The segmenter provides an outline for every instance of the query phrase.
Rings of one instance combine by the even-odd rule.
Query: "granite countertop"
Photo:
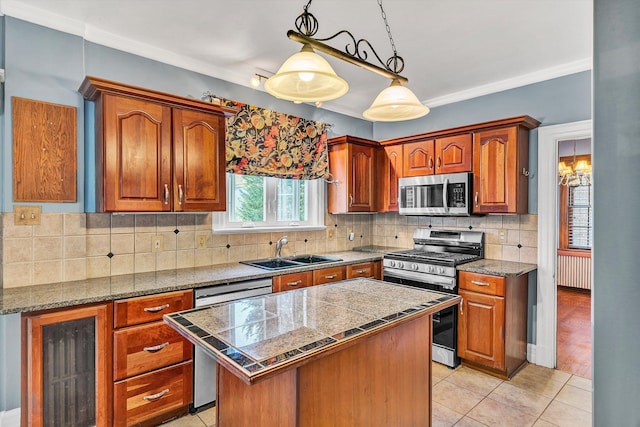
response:
[[[352,249],[353,251],[373,253],[377,253],[383,255],[387,253],[407,250],[413,248],[404,248],[388,246],[372,245],[357,247]]]
[[[367,334],[386,329],[406,320],[431,314],[460,302],[460,296],[425,290],[371,279],[352,279],[343,281],[201,307],[163,316],[164,320],[189,340],[203,349],[245,382],[251,383],[279,369],[288,369],[300,362]]]
[[[289,273],[377,260],[383,259],[381,254],[350,251],[322,254],[342,259],[342,261],[308,265],[280,270],[267,270],[235,262],[204,267],[170,270],[115,276],[68,282],[0,289],[0,314],[27,312],[75,306],[172,291],[190,289],[207,286],[223,286],[237,281],[261,278],[266,278]]]
[[[507,277],[513,277],[528,273],[537,269],[537,265],[535,264],[517,262],[489,259],[484,259],[462,264],[457,266],[457,271],[462,271],[496,276]]]

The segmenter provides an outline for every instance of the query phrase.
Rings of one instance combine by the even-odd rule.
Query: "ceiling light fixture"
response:
[[[565,161],[560,161],[558,165],[558,172],[559,178],[558,185],[563,185],[573,187],[583,185],[591,186],[592,165],[585,159],[576,160],[576,141],[574,141],[573,154],[573,161],[571,165],[567,165]]]
[[[262,81],[262,79],[267,79],[269,78],[265,76],[257,73],[255,73],[253,77],[249,80],[250,85],[255,89],[257,89],[260,85]]]
[[[391,80],[391,85],[378,95],[369,109],[362,114],[366,119],[377,121],[396,121],[413,119],[424,116],[429,112],[429,108],[419,102],[418,98],[407,88],[402,86],[408,82],[407,78],[400,75],[404,68],[404,60],[397,53],[385,12],[381,0],[378,1],[393,53],[387,61],[382,60],[369,41],[362,39],[357,40],[348,30],[342,30],[327,38],[314,38],[319,26],[317,19],[308,10],[313,0],[309,0],[304,9],[303,13],[296,18],[295,26],[298,31],[288,30],[287,37],[304,45],[301,50],[285,61],[276,74],[265,81],[265,90],[275,97],[296,102],[321,102],[335,99],[345,94],[349,88],[347,82],[338,76],[327,61],[315,52],[314,49],[381,75]],[[344,52],[324,43],[344,34],[349,37]],[[375,57],[381,66],[367,62],[369,52]]]

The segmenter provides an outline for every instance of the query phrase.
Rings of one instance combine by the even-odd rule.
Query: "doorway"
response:
[[[557,272],[559,232],[558,209],[558,161],[559,145],[561,141],[587,139],[592,137],[592,125],[591,120],[576,122],[538,128],[538,276],[536,306],[537,321],[535,327],[535,345],[532,349],[529,360],[536,364],[555,369],[557,365],[557,325],[558,317]],[[588,330],[592,331],[592,321]]]

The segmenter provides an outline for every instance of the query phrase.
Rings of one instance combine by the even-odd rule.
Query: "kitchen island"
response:
[[[431,418],[431,314],[460,302],[460,296],[418,289],[371,279],[355,279],[197,308],[164,316],[166,322],[217,360],[217,426],[318,426],[335,425],[364,426],[380,425],[409,426],[429,426]]]

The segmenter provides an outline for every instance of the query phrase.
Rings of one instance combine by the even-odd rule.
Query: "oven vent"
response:
[[[591,290],[591,257],[566,255],[558,255],[557,272],[557,285],[581,289]]]

